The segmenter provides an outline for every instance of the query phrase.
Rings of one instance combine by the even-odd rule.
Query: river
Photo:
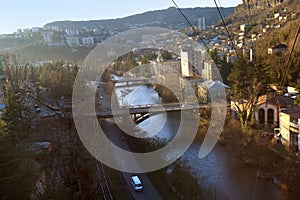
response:
[[[297,199],[298,194],[284,191],[281,189],[270,180],[257,179],[257,168],[243,163],[225,146],[217,145],[214,148],[206,157],[199,159],[198,155],[200,147],[200,143],[194,143],[184,154],[180,159],[186,165],[190,167],[191,172],[197,180],[200,186],[201,187],[210,191],[216,196],[216,199],[232,199],[243,200],[260,199],[264,200],[275,199],[280,199],[284,200],[293,199]],[[176,132],[177,131],[180,118],[178,113],[156,115],[142,122],[138,126],[141,131],[148,133],[148,137],[152,137],[158,140],[163,139],[167,141],[171,140]],[[138,87],[117,88],[116,92],[119,104],[138,105],[157,103],[161,103],[161,100],[156,91],[149,87],[143,86],[136,86]],[[148,126],[154,124],[155,122],[155,126]]]

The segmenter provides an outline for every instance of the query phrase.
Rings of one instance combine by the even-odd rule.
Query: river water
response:
[[[198,158],[200,144],[194,143],[184,154],[180,159],[184,165],[188,166],[201,187],[212,192],[217,199],[252,200],[258,200],[280,199],[284,200],[293,199],[299,199],[298,194],[284,191],[281,189],[270,180],[257,179],[257,168],[243,163],[234,155],[231,152],[226,146],[216,145],[212,151],[205,157],[201,159]],[[153,116],[139,124],[138,126],[141,131],[148,133],[148,137],[157,138],[157,140],[163,139],[165,141],[171,140],[177,131],[180,118],[179,112],[177,113],[167,114],[165,113]],[[139,86],[137,87],[117,88],[116,92],[119,104],[136,105],[141,105],[157,103],[161,103],[161,100],[157,93],[152,88],[144,86]]]

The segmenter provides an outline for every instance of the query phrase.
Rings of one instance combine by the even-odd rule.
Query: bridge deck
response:
[[[110,118],[114,116],[118,116],[131,114],[129,115],[139,114],[156,113],[171,112],[183,110],[192,110],[202,108],[209,108],[211,104],[187,104],[171,103],[169,104],[154,104],[144,105],[125,107],[121,107],[117,110],[112,111],[111,109],[104,109],[100,111],[96,112],[96,116],[102,118]]]

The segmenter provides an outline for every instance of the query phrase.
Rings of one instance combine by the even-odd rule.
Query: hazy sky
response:
[[[95,0],[25,0],[27,1],[21,0],[18,1],[14,0],[8,0],[4,1],[1,1],[0,22],[0,34],[9,33],[13,33],[16,29],[21,28],[41,27],[46,23],[59,20],[80,20],[103,19],[117,18],[152,10],[163,9],[174,6],[171,0]],[[185,8],[188,7],[215,7],[214,0],[175,0],[179,7]],[[235,6],[241,3],[243,0],[215,0],[220,3],[222,7],[228,7]]]

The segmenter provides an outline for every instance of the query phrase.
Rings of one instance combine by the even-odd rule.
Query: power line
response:
[[[290,67],[290,63],[292,58],[292,54],[294,50],[295,46],[296,43],[299,35],[300,30],[300,26],[299,26],[296,33],[293,43],[292,48],[287,61],[287,66],[285,70],[284,71],[283,76],[282,78],[279,86],[282,86],[284,83]]]
[[[205,47],[208,52],[209,49],[208,47],[201,37],[199,33],[194,27],[188,19],[183,12],[179,7],[175,1],[176,0],[172,0],[173,3],[178,10],[184,18],[189,25],[197,35]]]
[[[221,12],[221,13],[224,19],[224,15],[222,6],[220,2],[220,0],[218,0],[218,3],[221,9],[220,8]]]
[[[251,9],[250,0],[247,0],[247,3],[248,13],[250,21],[250,25],[252,25],[252,18]]]
[[[218,11],[219,15],[220,16],[224,27],[226,31],[228,37],[231,43],[233,49],[235,49],[235,45],[233,40],[232,39],[231,34],[228,28],[224,18],[216,1],[217,0],[214,0],[214,2]]]

